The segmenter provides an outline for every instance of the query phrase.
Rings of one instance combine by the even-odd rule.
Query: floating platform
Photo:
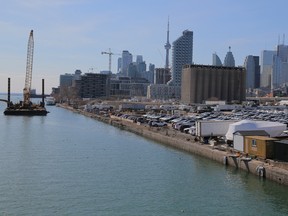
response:
[[[26,116],[45,116],[49,113],[45,108],[41,109],[14,109],[8,108],[4,111],[4,115],[9,115]]]
[[[44,96],[42,94],[30,94],[30,98],[42,98]],[[50,95],[48,95],[44,95],[45,98],[46,97]]]

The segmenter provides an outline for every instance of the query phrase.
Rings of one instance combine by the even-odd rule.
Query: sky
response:
[[[109,68],[109,56],[100,53],[111,50],[116,55],[112,55],[112,72],[116,72],[118,58],[124,49],[133,54],[133,61],[137,55],[142,55],[147,66],[151,63],[158,67],[165,67],[165,50],[168,16],[170,21],[170,43],[179,38],[186,29],[193,31],[193,63],[212,65],[212,54],[216,53],[223,62],[230,45],[237,65],[242,66],[247,55],[261,55],[261,50],[274,50],[279,41],[283,44],[283,34],[288,36],[287,17],[288,0],[282,0],[182,0],[82,0],[2,0],[0,10],[0,92],[7,92],[7,79],[11,77],[11,92],[22,93],[25,81],[28,38],[30,31],[34,30],[34,48],[32,82],[32,88],[41,93],[41,80],[45,79],[45,93],[51,93],[52,87],[59,87],[59,75],[67,73],[73,74],[79,68],[83,73],[92,72],[97,73]]]

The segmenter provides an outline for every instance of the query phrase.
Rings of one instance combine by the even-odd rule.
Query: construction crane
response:
[[[29,37],[28,43],[27,56],[26,68],[25,85],[23,91],[23,100],[24,106],[29,105],[30,103],[30,94],[32,79],[32,69],[33,61],[34,43],[33,34],[33,30],[31,30]]]
[[[111,56],[114,55],[121,55],[119,54],[112,53],[110,47],[108,52],[104,51],[100,53],[102,54],[106,54],[109,55],[109,72],[111,72],[112,74],[111,67]]]
[[[31,30],[29,37],[28,43],[27,56],[26,68],[25,85],[23,91],[23,99],[24,100],[19,103],[12,104],[14,103],[10,101],[10,78],[8,78],[8,98],[7,107],[4,112],[5,115],[12,115],[33,116],[37,115],[44,116],[50,111],[47,111],[45,107],[44,96],[44,79],[42,79],[42,102],[39,103],[41,104],[33,104],[31,100],[30,101],[31,96],[30,93],[31,89],[32,77],[32,73],[33,57],[34,47],[33,30]]]

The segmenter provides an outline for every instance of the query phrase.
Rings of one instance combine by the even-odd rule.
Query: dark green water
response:
[[[176,215],[288,215],[288,187],[279,185],[268,180],[264,181],[255,176],[232,168],[228,168],[210,160],[172,149],[135,135],[57,107],[47,107],[50,112],[46,117],[39,117],[3,116],[4,102],[0,104],[0,215],[105,215],[110,216],[119,215],[128,216],[141,215],[145,216],[150,215],[161,216]]]

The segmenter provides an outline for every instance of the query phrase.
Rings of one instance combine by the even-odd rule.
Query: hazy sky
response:
[[[50,93],[52,87],[58,87],[60,74],[73,73],[78,68],[84,73],[89,71],[98,72],[102,70],[108,70],[108,55],[101,55],[101,51],[108,51],[110,47],[112,52],[120,54],[123,50],[127,50],[135,56],[142,55],[147,64],[152,63],[157,67],[163,67],[165,63],[165,54],[164,45],[166,41],[167,21],[170,16],[170,43],[177,39],[185,29],[194,31],[194,40],[193,61],[197,64],[212,64],[212,53],[216,52],[223,62],[225,56],[230,45],[237,65],[243,65],[244,60],[247,55],[260,55],[263,49],[274,50],[280,35],[282,44],[284,33],[288,38],[287,17],[288,0],[157,0],[19,0],[12,0],[6,1],[2,0],[0,10],[0,92],[7,92],[7,77],[11,78],[11,92],[21,92],[24,86],[26,67],[27,44],[30,30],[34,29],[34,57],[32,87],[37,89],[37,93],[41,93],[41,79],[45,78],[46,88],[46,93]],[[113,55],[112,60],[112,72],[116,71],[118,55]]]

